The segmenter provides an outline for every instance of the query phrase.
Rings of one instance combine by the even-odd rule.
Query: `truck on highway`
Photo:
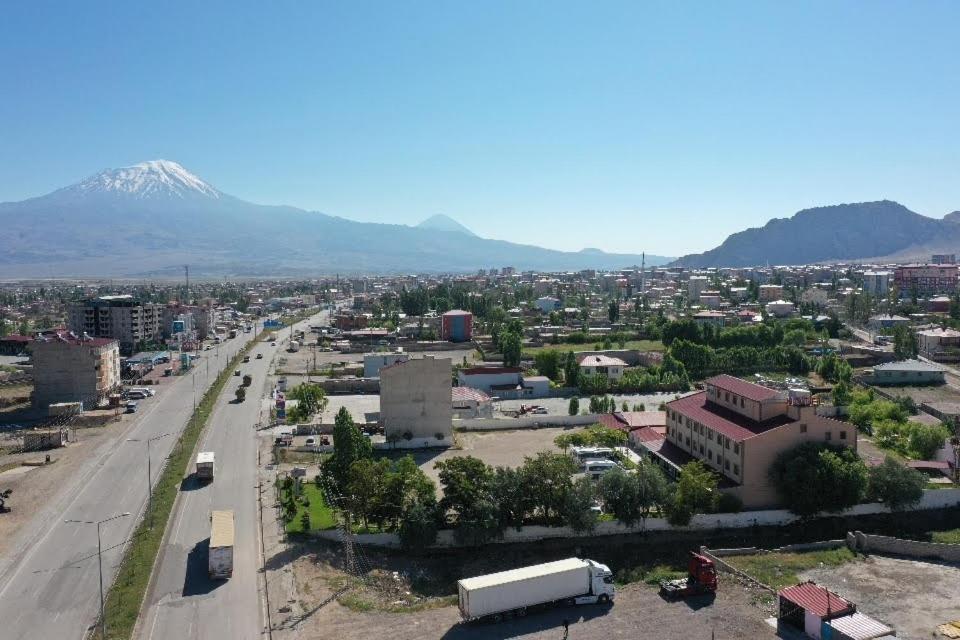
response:
[[[214,479],[215,467],[215,452],[198,452],[196,463],[196,478],[203,482],[209,482]]]
[[[613,575],[608,567],[592,560],[573,558],[525,567],[487,575],[458,580],[459,610],[464,621],[488,620],[497,622],[508,616],[525,614],[532,609],[554,605],[609,603],[614,597]]]
[[[227,579],[232,576],[233,564],[234,530],[234,512],[230,510],[216,510],[211,512],[211,532],[209,545],[208,562],[209,575],[213,579]]]
[[[237,336],[237,330],[235,329],[231,329],[228,334],[229,338],[236,338]]]

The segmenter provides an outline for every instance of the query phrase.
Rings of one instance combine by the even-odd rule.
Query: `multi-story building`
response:
[[[215,315],[213,306],[191,305],[171,304],[164,307],[161,332],[164,337],[170,337],[174,331],[174,321],[182,319],[181,316],[190,316],[189,324],[200,340],[206,339],[211,333],[215,324]]]
[[[441,339],[453,342],[466,342],[472,340],[472,334],[473,314],[467,311],[461,310],[452,310],[442,314],[441,321]]]
[[[856,431],[853,425],[818,414],[816,407],[809,405],[809,394],[775,390],[727,375],[720,375],[704,381],[705,390],[667,403],[667,420],[666,441],[654,455],[663,466],[675,473],[684,461],[699,460],[722,477],[721,490],[737,495],[747,508],[763,508],[775,506],[779,499],[767,473],[776,456],[805,442],[825,442],[830,444],[856,447]]]
[[[705,276],[691,276],[688,280],[688,300],[692,302],[699,302],[701,294],[709,287],[709,279]]]
[[[917,332],[920,354],[930,359],[945,362],[955,362],[960,361],[960,331],[948,328],[936,328]]]
[[[931,263],[936,265],[949,264],[956,264],[956,254],[950,253],[952,254],[933,254],[931,258]]]
[[[85,334],[90,337],[111,338],[118,341],[121,352],[128,355],[140,349],[142,345],[160,343],[162,336],[163,305],[140,302],[130,295],[101,296],[72,306],[68,310],[68,325],[71,331],[81,337]]]
[[[582,358],[579,363],[579,368],[580,374],[590,376],[599,375],[603,376],[609,380],[618,380],[622,377],[627,365],[625,361],[619,358],[598,354],[600,355],[588,355]]]
[[[82,402],[84,407],[90,409],[106,401],[109,394],[115,392],[121,384],[120,371],[119,346],[117,340],[106,338],[81,338],[71,333],[63,333],[39,338],[33,344],[32,351],[34,384],[33,405],[40,409],[56,403],[67,402]]]
[[[759,302],[762,303],[771,302],[779,300],[783,297],[783,286],[775,284],[765,284],[759,286]]]
[[[380,369],[380,419],[386,438],[400,447],[427,447],[448,446],[452,445],[452,424],[453,414],[451,384],[452,360],[447,358],[437,358],[426,356],[389,365]]]
[[[884,297],[888,294],[890,281],[893,274],[889,271],[868,271],[863,274],[863,291],[871,296],[880,297]]]
[[[901,297],[910,296],[914,294],[924,296],[944,293],[950,295],[956,292],[958,283],[958,265],[921,265],[906,265],[897,267],[894,273],[894,280]]]
[[[364,355],[364,378],[375,378],[379,377],[381,369],[391,365],[409,360],[409,355],[401,350],[395,352],[385,353],[370,353]]]

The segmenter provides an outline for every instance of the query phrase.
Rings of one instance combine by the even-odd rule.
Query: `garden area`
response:
[[[315,482],[304,482],[302,478],[287,477],[277,479],[277,488],[285,526],[285,531],[289,534],[297,534],[306,533],[312,530],[326,530],[336,528],[337,520],[334,510],[326,502],[321,488]]]
[[[908,397],[899,397],[895,400],[888,400],[880,397],[871,389],[853,392],[849,406],[849,421],[857,426],[858,430],[870,436],[873,443],[879,448],[899,459],[931,460],[951,435],[951,430],[944,424],[930,425],[910,420],[911,416],[919,414],[914,401]]]
[[[800,574],[810,569],[839,566],[857,560],[857,555],[846,547],[841,548],[791,553],[774,552],[724,557],[724,561],[764,584],[778,590],[801,582]]]

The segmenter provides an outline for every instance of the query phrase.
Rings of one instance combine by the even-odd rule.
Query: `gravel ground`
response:
[[[893,627],[900,638],[924,639],[937,637],[936,626],[960,618],[960,567],[870,555],[865,561],[849,563],[831,569],[814,569],[801,574],[801,578],[813,580],[855,603],[858,610]]]
[[[317,605],[332,594],[327,583],[330,569],[303,556],[294,563],[301,610],[275,621],[274,639],[278,640],[324,638],[343,640],[365,640],[388,637],[392,640],[495,640],[511,638],[538,639],[652,638],[686,640],[711,637],[712,632],[716,640],[775,637],[772,629],[764,623],[765,612],[753,605],[753,594],[737,583],[721,577],[721,586],[715,601],[694,600],[671,602],[662,599],[654,588],[638,583],[620,588],[613,606],[592,605],[553,609],[497,624],[461,624],[457,607],[448,605],[410,613],[356,612],[334,601],[319,609]],[[569,634],[564,636],[563,620],[570,622]]]

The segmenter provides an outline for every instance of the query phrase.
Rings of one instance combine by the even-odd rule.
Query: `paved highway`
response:
[[[214,350],[203,352],[192,374],[183,376],[160,390],[154,398],[141,402],[141,409],[136,419],[120,427],[126,431],[117,439],[111,439],[91,454],[70,485],[51,501],[22,532],[14,548],[0,566],[0,623],[4,640],[47,638],[81,639],[97,618],[99,607],[96,525],[69,523],[65,520],[98,521],[126,512],[132,514],[104,524],[102,528],[103,564],[105,589],[112,582],[124,543],[132,533],[145,506],[147,493],[145,440],[166,433],[175,434],[153,441],[150,450],[155,483],[163,460],[170,452],[193,410],[195,397],[199,400],[219,371],[255,333],[243,334]]]
[[[147,595],[147,605],[135,636],[144,640],[179,639],[242,640],[259,638],[265,631],[259,576],[260,532],[256,500],[258,491],[257,434],[254,427],[260,420],[261,397],[267,392],[266,378],[273,355],[289,340],[289,330],[283,330],[276,348],[262,342],[251,351],[251,362],[241,365],[242,373],[254,376],[245,402],[237,403],[232,400],[240,378],[228,384],[212,415],[199,450],[214,452],[216,457],[215,477],[212,483],[199,485],[189,476],[173,515],[173,521],[156,568],[152,586]],[[211,510],[232,509],[235,515],[234,572],[228,581],[215,581],[208,578],[207,565]],[[302,323],[297,327],[308,331],[308,323],[324,319],[322,314]],[[262,359],[255,359],[258,353],[265,355]]]

